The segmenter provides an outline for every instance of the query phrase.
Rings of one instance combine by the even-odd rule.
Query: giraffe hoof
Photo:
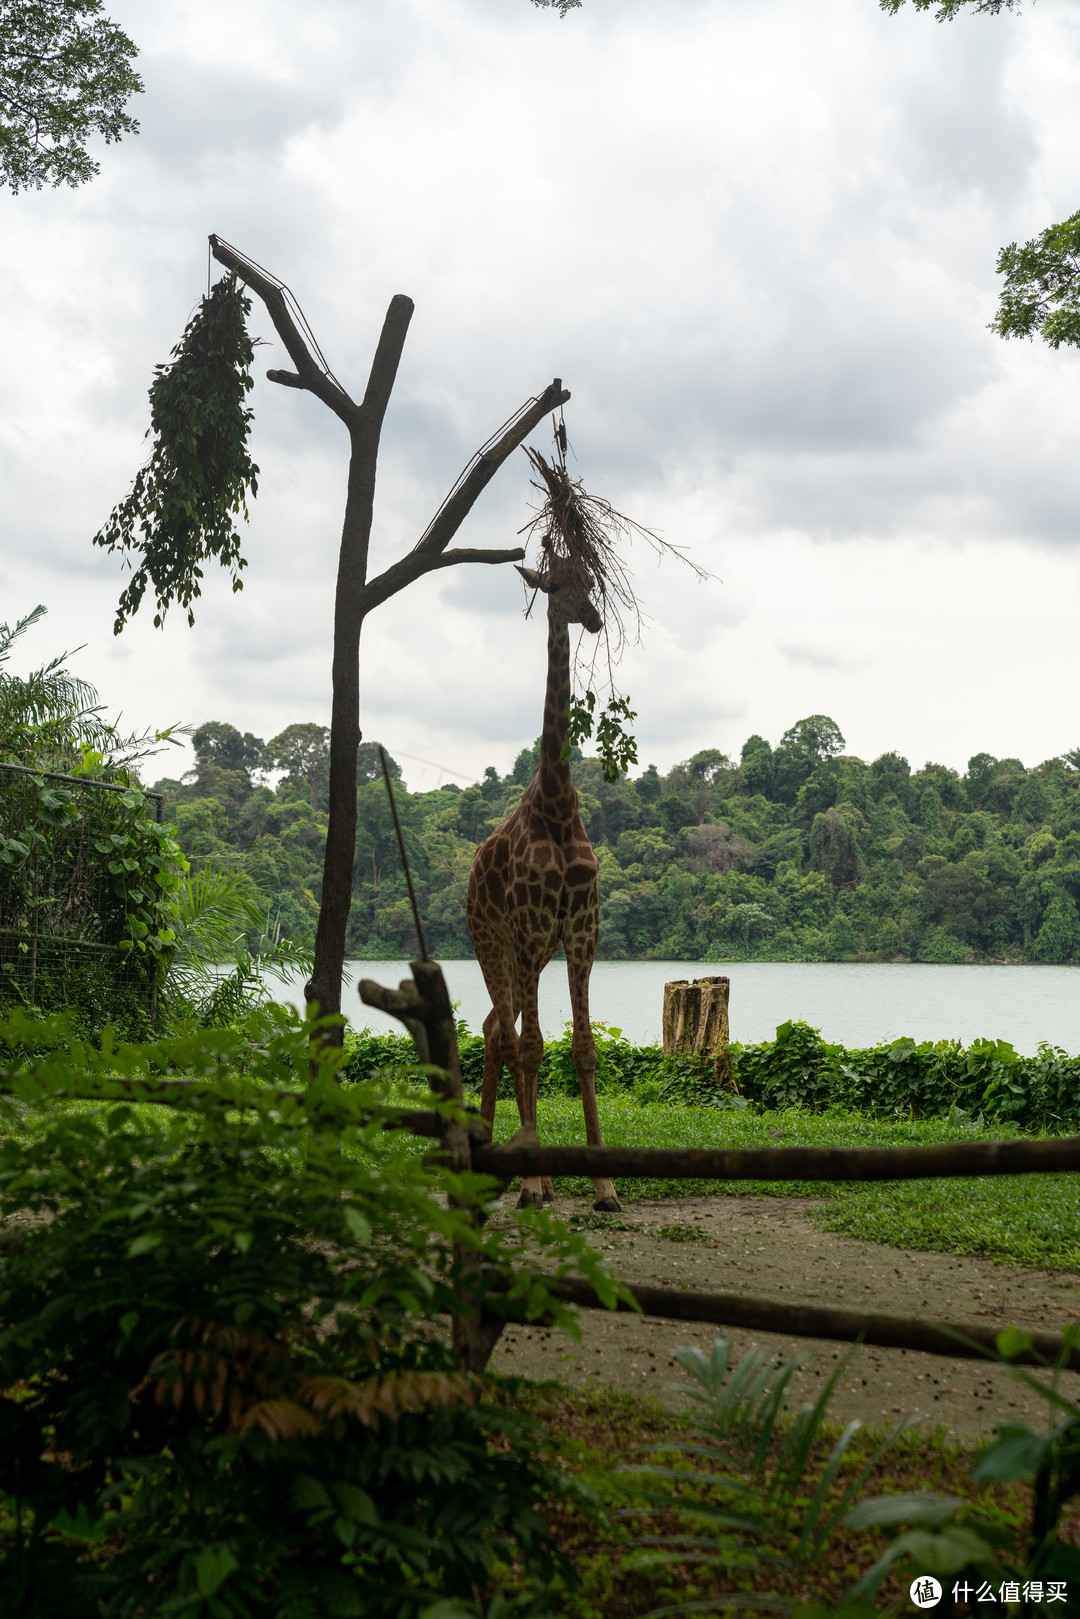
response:
[[[544,1188],[542,1198],[544,1204],[554,1203],[556,1199],[554,1192],[551,1188]]]
[[[520,1195],[516,1205],[519,1209],[536,1206],[541,1208],[544,1200],[542,1194],[532,1191],[527,1191],[523,1189]]]
[[[596,1200],[593,1206],[594,1210],[598,1212],[609,1213],[617,1213],[622,1212],[622,1206],[617,1196],[612,1196]]]

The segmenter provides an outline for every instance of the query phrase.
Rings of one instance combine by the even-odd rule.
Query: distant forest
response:
[[[965,962],[994,961],[1068,962],[1080,955],[1080,748],[1027,770],[1020,761],[976,753],[963,773],[932,762],[913,772],[907,760],[891,751],[868,763],[844,753],[844,738],[831,718],[813,715],[792,726],[774,747],[758,734],[747,739],[736,762],[715,748],[700,752],[663,775],[651,764],[637,777],[606,785],[598,760],[576,757],[572,767],[585,821],[600,860],[601,956],[610,959]],[[312,724],[293,724],[268,744],[221,721],[195,732],[196,767],[183,781],[161,780],[166,814],[192,862],[228,864],[247,872],[282,934],[307,933],[316,922],[326,822],[328,730]],[[514,806],[535,770],[538,743],[521,751],[508,777],[489,767],[478,784],[413,794],[397,788],[408,853],[431,946],[445,958],[471,955],[464,904],[474,849]],[[410,957],[416,944],[375,745],[364,743],[357,762],[359,826],[348,950],[357,957]]]

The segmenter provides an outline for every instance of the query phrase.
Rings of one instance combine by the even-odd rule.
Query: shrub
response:
[[[835,1107],[875,1115],[939,1117],[961,1113],[1018,1129],[1048,1133],[1080,1128],[1080,1058],[1043,1044],[1034,1057],[1023,1057],[1006,1041],[976,1040],[966,1048],[958,1041],[917,1042],[904,1038],[861,1050],[826,1042],[817,1030],[794,1019],[779,1026],[773,1041],[732,1045],[733,1070],[742,1101],[769,1110],[796,1106],[819,1112]],[[596,1023],[597,1091],[622,1090],[642,1102],[681,1101],[726,1108],[741,1101],[718,1087],[693,1057],[666,1057],[659,1045],[634,1046],[619,1030]],[[350,1036],[346,1073],[359,1078],[408,1063],[409,1041],[365,1032]],[[578,1095],[567,1028],[559,1039],[547,1042],[538,1082],[539,1093]],[[483,1040],[464,1031],[461,1047],[466,1088],[479,1093],[483,1063]],[[500,1080],[499,1097],[513,1097],[506,1069]]]
[[[439,1191],[483,1197],[492,1183],[426,1166],[398,1132],[384,1132],[385,1091],[365,1082],[343,1091],[334,1081],[342,1053],[322,1047],[309,1082],[315,1028],[282,1008],[270,1008],[243,1028],[100,1052],[75,1043],[16,1016],[0,1029],[11,1054],[0,1075],[0,1232],[0,1609],[7,1615],[251,1615],[413,1615],[443,1597],[472,1602],[488,1590],[495,1560],[513,1558],[528,1575],[546,1579],[558,1563],[538,1508],[563,1482],[543,1460],[543,1436],[529,1420],[496,1406],[454,1362],[442,1320],[457,1304],[462,1245],[480,1250],[478,1301],[570,1321],[523,1256],[526,1242],[540,1238],[556,1273],[579,1267],[613,1299],[613,1285],[581,1238],[540,1213],[501,1234],[476,1227]],[[167,1073],[185,1078],[168,1110],[126,1098]],[[96,1103],[63,1100],[96,1089]]]

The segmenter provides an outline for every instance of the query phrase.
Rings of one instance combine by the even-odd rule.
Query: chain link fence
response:
[[[159,845],[163,796],[153,791],[0,763],[0,1007],[17,1005],[49,1012],[71,1010],[89,1024],[153,1025],[157,1015],[158,965],[156,952],[138,949],[139,917],[157,902],[152,871],[140,856],[146,844]]]

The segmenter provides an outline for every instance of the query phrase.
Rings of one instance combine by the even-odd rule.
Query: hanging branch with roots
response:
[[[595,736],[605,782],[617,782],[637,760],[637,742],[628,727],[636,717],[627,696],[616,691],[615,669],[628,645],[639,644],[645,619],[618,546],[638,538],[645,540],[660,560],[670,555],[689,567],[700,582],[711,576],[686,556],[683,550],[616,510],[607,500],[588,494],[581,480],[571,478],[565,465],[566,431],[561,421],[555,428],[556,453],[550,462],[530,445],[524,449],[541,481],[532,483],[544,500],[533,518],[519,532],[538,539],[545,558],[557,557],[568,565],[574,584],[592,599],[604,624],[588,660],[582,654],[583,640],[579,638],[574,661],[575,682],[584,688],[582,695],[571,697],[566,758],[572,748]],[[608,700],[599,710],[595,684],[597,667],[606,667]]]

